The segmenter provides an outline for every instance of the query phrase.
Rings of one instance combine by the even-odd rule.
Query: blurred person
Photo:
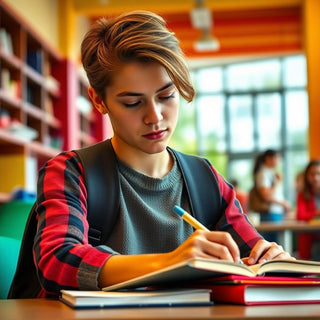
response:
[[[260,202],[266,204],[265,208],[261,210],[252,210],[260,213],[260,222],[280,222],[283,220],[283,216],[289,212],[291,208],[290,204],[284,198],[282,187],[282,176],[277,170],[280,160],[280,153],[277,151],[272,149],[268,149],[257,156],[255,163],[253,172],[254,180],[254,186],[256,193],[260,199]],[[263,236],[270,241],[277,241],[276,233],[268,233]],[[250,210],[254,209],[252,204],[252,200],[250,197]]]
[[[298,192],[296,201],[297,209],[297,219],[301,221],[306,221],[308,222],[312,220],[319,219],[320,221],[320,160],[313,160],[308,163],[304,172],[302,189]],[[299,258],[309,260],[309,259],[316,260],[320,260],[320,235],[316,234],[298,234],[298,250]]]

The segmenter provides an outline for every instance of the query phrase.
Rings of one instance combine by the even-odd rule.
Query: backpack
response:
[[[88,195],[87,200],[87,217],[89,224],[89,233],[88,231],[89,243],[95,247],[106,242],[116,222],[119,210],[119,191],[120,183],[115,154],[110,139],[82,149],[75,150],[81,161],[84,169],[86,186]],[[211,230],[219,219],[222,200],[217,181],[215,176],[210,167],[210,163],[205,159],[198,157],[184,154],[169,148],[175,155],[178,163],[181,169],[186,188],[189,198],[192,215]],[[36,209],[35,203],[29,214],[21,245],[16,271],[9,291],[8,298],[16,299],[21,298],[36,298],[41,289],[33,259],[33,243],[37,228]],[[106,207],[110,208],[109,214],[100,214],[105,212]],[[106,197],[98,196],[105,193]],[[99,193],[95,192],[98,187]]]

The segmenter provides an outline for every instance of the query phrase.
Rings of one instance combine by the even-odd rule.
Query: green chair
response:
[[[17,239],[6,237],[0,236],[0,250],[1,254],[0,263],[0,299],[7,299],[8,294],[11,284],[16,268],[17,261],[18,259],[21,242],[22,241]]]
[[[34,201],[19,200],[15,200],[4,204],[0,206],[0,236],[3,236],[20,240],[22,239],[27,219],[30,211],[34,203]]]
[[[0,206],[0,250],[1,254],[0,263],[0,299],[6,299],[7,297],[16,268],[22,239],[27,219],[30,211],[35,201],[15,200]]]

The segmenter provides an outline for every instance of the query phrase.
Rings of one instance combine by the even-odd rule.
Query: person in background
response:
[[[175,204],[191,212],[190,203],[181,169],[173,152],[167,147],[178,120],[180,96],[190,102],[195,94],[185,59],[175,35],[166,28],[166,22],[158,15],[145,11],[134,11],[108,19],[101,19],[93,25],[84,38],[81,49],[82,62],[90,83],[88,91],[93,104],[101,113],[109,116],[114,134],[110,140],[116,156],[116,164],[120,179],[119,195],[120,201],[118,218],[110,235],[103,244],[95,247],[88,242],[87,195],[84,171],[78,156],[74,151],[67,151],[50,160],[39,172],[37,203],[38,229],[34,242],[34,257],[42,290],[37,296],[58,295],[61,289],[95,290],[161,269],[191,258],[200,257],[214,259],[221,259],[238,263],[240,257],[249,265],[268,260],[291,257],[280,245],[266,241],[253,227],[236,203],[235,192],[213,166],[208,164],[218,185],[221,209],[213,211],[209,208],[204,214],[215,217],[216,224],[210,227],[211,231],[194,230],[172,211]],[[108,204],[103,214],[108,214]]]
[[[257,156],[253,172],[254,176],[254,182],[257,189],[262,199],[266,200],[270,203],[270,207],[268,212],[261,212],[261,221],[281,221],[284,214],[289,212],[291,208],[290,203],[284,199],[282,187],[282,178],[281,173],[277,172],[277,168],[279,164],[280,159],[280,155],[278,151],[271,149],[269,149]]]
[[[282,176],[277,170],[280,160],[280,155],[278,151],[271,149],[267,149],[267,150],[258,155],[255,162],[253,173],[255,187],[261,199],[269,203],[269,209],[264,212],[260,212],[260,222],[280,222],[283,220],[283,216],[290,211],[291,207],[290,203],[284,199],[282,187]],[[277,235],[272,232],[268,233],[264,233],[263,236],[270,241],[277,241]]]
[[[320,160],[316,159],[309,162],[305,169],[304,174],[304,182],[301,190],[298,192],[296,201],[297,211],[297,220],[310,222],[311,220],[320,219]],[[299,258],[309,260],[309,259],[316,260],[320,260],[320,234],[298,234],[298,250]]]
[[[237,180],[236,179],[232,179],[228,181],[232,184],[232,185],[234,188],[236,193],[236,197],[238,200],[241,206],[244,213],[248,213],[248,193],[241,189],[240,188]]]

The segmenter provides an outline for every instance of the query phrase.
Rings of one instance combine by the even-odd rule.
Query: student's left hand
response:
[[[245,258],[242,259],[245,264],[250,265],[256,264],[258,263],[262,263],[269,260],[280,259],[296,259],[293,257],[287,252],[283,250],[282,246],[274,242],[269,242],[263,239],[260,239],[256,244],[251,251],[249,257]]]

